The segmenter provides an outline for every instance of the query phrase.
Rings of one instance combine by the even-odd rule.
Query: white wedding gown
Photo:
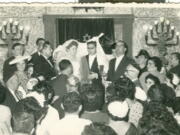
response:
[[[66,41],[63,45],[59,45],[54,51],[53,54],[53,58],[55,61],[57,66],[59,62],[63,59],[67,59],[72,63],[73,67],[73,72],[74,76],[78,77],[81,81],[81,58],[86,55],[88,54],[87,47],[87,43],[82,43],[75,40],[74,41],[78,42],[77,53],[76,52],[76,57],[71,58],[73,57],[67,52],[66,47],[69,43],[73,41],[73,39]],[[104,69],[106,73],[108,69],[108,60],[99,42],[97,44],[97,60],[99,65],[104,65]],[[92,39],[93,41],[98,39],[99,38],[95,37]]]

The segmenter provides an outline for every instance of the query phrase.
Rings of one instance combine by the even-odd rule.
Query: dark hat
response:
[[[146,57],[147,59],[151,57],[150,56],[148,52],[146,50],[142,49],[141,49],[136,57],[137,58],[142,55]]]

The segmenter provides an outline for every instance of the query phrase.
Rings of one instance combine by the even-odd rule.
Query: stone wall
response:
[[[164,16],[166,19],[167,17],[177,29],[179,32],[180,30],[180,24],[179,26],[180,18],[180,8],[174,8],[166,7],[158,8],[157,4],[155,7],[148,7],[147,4],[145,8],[140,6],[136,7],[123,4],[124,5],[116,5],[116,7],[109,7],[113,5],[110,4],[105,6],[104,11],[99,13],[100,12],[92,12],[88,13],[82,10],[83,11],[80,10],[75,12],[72,6],[64,5],[57,5],[59,4],[53,5],[29,5],[27,4],[23,6],[21,6],[17,4],[18,5],[5,5],[7,6],[0,5],[0,25],[5,20],[9,21],[7,20],[12,17],[14,21],[15,20],[19,21],[21,25],[28,25],[31,27],[29,45],[25,48],[27,48],[27,52],[30,53],[34,50],[35,46],[35,42],[37,37],[44,37],[45,33],[44,32],[43,15],[80,15],[78,14],[87,15],[93,14],[116,15],[124,15],[122,14],[130,15],[134,15],[133,32],[132,42],[133,50],[133,56],[135,56],[141,48],[149,49],[147,50],[153,55],[158,55],[157,50],[146,46],[145,44],[144,35],[146,31],[145,28],[146,27],[150,25],[153,25],[155,20],[159,19],[159,17]],[[5,57],[2,52],[4,52],[5,48],[1,47],[0,48],[0,61],[4,61]],[[178,50],[180,46],[173,48],[170,49],[173,50]],[[1,41],[0,41],[1,44],[3,42]],[[122,26],[118,26],[116,27],[120,27]],[[105,5],[100,5],[103,6]],[[116,34],[117,36],[117,31]]]

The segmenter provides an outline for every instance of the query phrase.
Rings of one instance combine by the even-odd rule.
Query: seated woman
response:
[[[18,97],[20,99],[24,97],[25,97],[25,96],[27,93],[27,88],[26,86],[28,81],[28,77],[25,71],[26,67],[26,63],[29,58],[30,60],[30,56],[17,56],[16,58],[12,60],[12,61],[8,64],[13,65],[15,64],[17,68],[17,70],[10,79],[16,80],[18,84],[18,86],[17,91],[19,92]]]
[[[134,125],[128,122],[127,121],[128,114],[129,110],[128,103],[125,101],[121,102],[123,101],[120,101],[116,100],[111,102],[107,105],[107,111],[110,118],[109,126],[119,135],[137,135],[137,130]]]
[[[161,73],[162,66],[162,62],[159,57],[154,56],[154,57],[149,58],[147,66],[148,71],[143,73],[140,77],[139,79],[142,86],[145,91],[149,90],[148,89],[146,86],[145,79],[148,74],[151,74],[157,77],[160,81],[162,84],[165,80],[165,75]]]

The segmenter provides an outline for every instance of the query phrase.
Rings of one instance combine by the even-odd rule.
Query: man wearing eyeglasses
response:
[[[82,63],[84,67],[83,69],[82,67],[83,73],[84,73],[82,78],[84,81],[88,81],[88,83],[97,84],[101,84],[102,81],[101,80],[99,68],[99,66],[97,58],[97,42],[95,41],[91,41],[87,42],[87,47],[88,55],[86,55],[86,56],[82,58]],[[87,75],[84,74],[86,73]],[[85,66],[86,65],[88,66]]]
[[[140,82],[138,78],[139,73],[139,69],[138,65],[134,63],[135,64],[129,64],[127,67],[126,71],[125,72],[125,76],[129,78],[136,86],[137,87],[141,87]]]

